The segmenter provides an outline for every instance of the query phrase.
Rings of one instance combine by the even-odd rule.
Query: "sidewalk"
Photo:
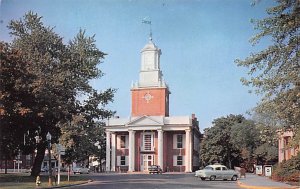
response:
[[[246,178],[240,178],[242,179],[238,180],[238,184],[241,188],[254,189],[300,189],[300,185],[298,186],[293,186],[283,183],[274,181],[268,178],[269,177],[260,176],[253,174],[248,174],[247,173]]]

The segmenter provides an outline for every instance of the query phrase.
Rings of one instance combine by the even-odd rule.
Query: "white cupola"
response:
[[[166,87],[166,85],[162,77],[162,73],[160,69],[160,59],[161,51],[153,42],[151,38],[150,39],[148,43],[147,43],[141,51],[141,68],[139,76],[139,81],[132,87],[134,88],[157,87]]]

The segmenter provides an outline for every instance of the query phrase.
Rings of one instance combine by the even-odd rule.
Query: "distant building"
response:
[[[169,116],[169,98],[170,92],[168,87],[163,79],[163,75],[160,69],[160,60],[161,50],[150,40],[141,51],[141,67],[139,75],[139,81],[132,84],[131,91],[131,116],[128,118],[116,118],[107,120],[106,133],[107,140],[106,149],[106,170],[111,171],[122,172],[147,171],[150,165],[160,165],[164,171],[179,172],[191,172],[199,167],[200,133],[197,119],[193,113],[191,116]]]
[[[297,155],[298,152],[299,154],[299,145],[297,148],[291,147],[289,145],[294,135],[293,131],[289,130],[285,131],[280,130],[278,131],[277,131],[279,139],[278,140],[278,160],[280,164],[282,161],[291,159],[291,157]]]
[[[0,160],[0,172],[3,172],[5,169],[5,167],[11,171],[16,172],[20,172],[26,170],[26,171],[30,170],[33,166],[35,157],[36,155],[36,150],[34,153],[27,155],[20,154],[15,157],[15,158],[11,160],[7,160],[7,164],[6,165],[6,160]],[[41,168],[48,168],[49,166],[49,161],[48,150],[45,150],[45,155],[42,163]],[[51,161],[52,167],[57,167],[58,163],[52,153],[51,155]]]
[[[21,153],[14,158],[15,159],[9,160],[3,160],[5,159],[0,160],[0,172],[4,172],[5,168],[12,170],[15,172],[17,172],[26,169],[30,169],[32,167],[34,158],[34,154],[24,155],[22,155]]]

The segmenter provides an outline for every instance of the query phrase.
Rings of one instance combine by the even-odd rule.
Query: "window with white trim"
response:
[[[184,166],[185,164],[185,156],[181,155],[174,155],[173,158],[173,166]]]
[[[183,166],[183,156],[177,156],[177,165],[181,166],[182,164]]]
[[[128,166],[128,156],[117,156],[117,166]]]
[[[126,164],[126,156],[121,156],[120,159],[120,164],[121,166],[125,166]]]
[[[120,138],[120,148],[126,148],[126,136],[125,135],[121,135]]]
[[[142,151],[154,151],[154,133],[143,133],[142,136],[143,140],[142,147]]]
[[[177,136],[177,148],[183,148],[183,135],[179,134]]]
[[[174,134],[173,137],[173,149],[184,149],[185,147],[185,134]]]
[[[127,149],[129,145],[129,136],[124,134],[125,135],[118,135],[117,138],[117,145],[118,149]]]

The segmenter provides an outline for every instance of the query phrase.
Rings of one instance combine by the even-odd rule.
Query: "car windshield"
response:
[[[209,166],[207,166],[203,169],[206,170],[213,170],[213,168]]]

